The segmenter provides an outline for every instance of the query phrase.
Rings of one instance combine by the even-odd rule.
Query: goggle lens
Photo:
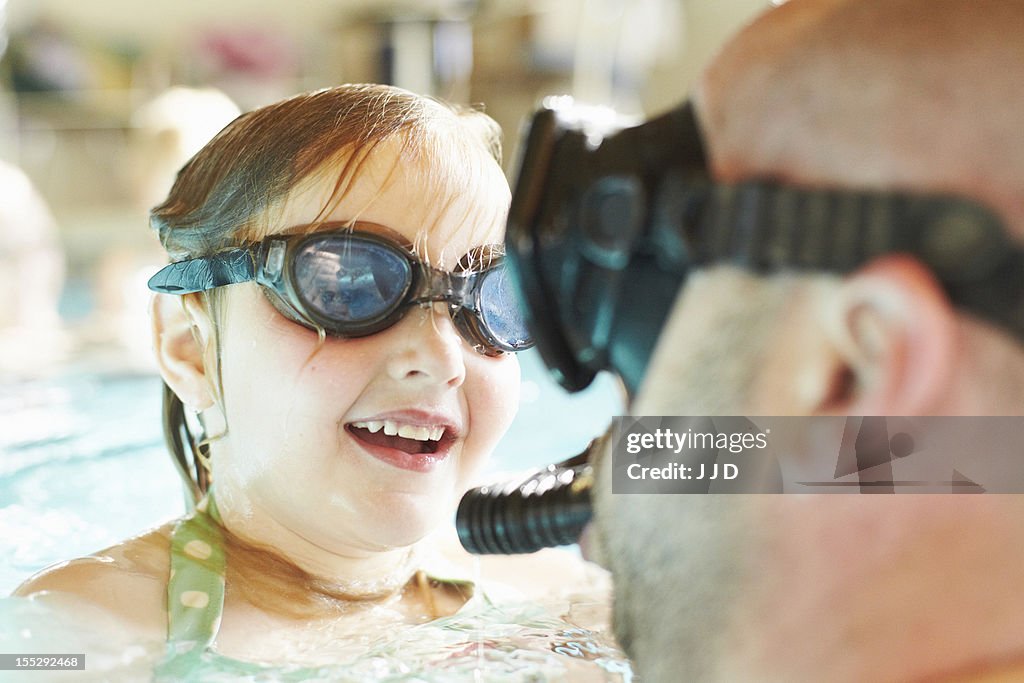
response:
[[[307,243],[297,251],[293,264],[296,288],[308,310],[325,319],[346,323],[366,323],[386,316],[402,301],[412,281],[412,273],[408,261],[394,251],[381,244],[338,236],[327,236]]]
[[[526,324],[523,307],[519,299],[515,285],[505,268],[499,268],[487,273],[480,285],[479,296],[479,314],[484,327],[498,342],[508,347],[508,350],[519,350],[529,347],[531,340]]]

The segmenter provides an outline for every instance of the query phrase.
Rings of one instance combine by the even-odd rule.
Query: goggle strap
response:
[[[209,256],[190,259],[169,264],[156,273],[148,282],[149,289],[156,292],[180,295],[207,290],[226,285],[250,281],[255,278],[255,267],[252,255],[247,249],[233,249]]]

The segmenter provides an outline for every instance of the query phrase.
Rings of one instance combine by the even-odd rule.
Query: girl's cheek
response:
[[[510,355],[497,359],[482,359],[483,367],[474,368],[473,394],[468,397],[473,420],[474,427],[488,432],[489,439],[495,441],[504,435],[518,410],[520,389],[520,372],[518,360],[515,356]]]

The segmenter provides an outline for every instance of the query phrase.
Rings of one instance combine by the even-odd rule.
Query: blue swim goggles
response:
[[[148,288],[158,293],[181,294],[203,291],[231,284],[254,281],[261,285],[274,307],[288,319],[310,329],[322,328],[330,335],[340,337],[362,337],[382,331],[399,321],[411,307],[447,301],[451,318],[462,336],[480,353],[490,356],[525,350],[533,345],[517,292],[499,256],[489,256],[486,248],[462,259],[454,272],[443,271],[425,264],[408,249],[376,233],[346,230],[296,235],[274,235],[252,245],[169,264],[149,279]]]

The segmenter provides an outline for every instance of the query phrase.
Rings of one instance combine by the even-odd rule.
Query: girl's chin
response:
[[[445,498],[436,494],[427,501],[421,496],[412,496],[408,494],[394,494],[381,497],[373,511],[367,511],[357,526],[367,543],[378,545],[383,549],[391,549],[414,545],[440,527],[454,512],[454,505]]]

